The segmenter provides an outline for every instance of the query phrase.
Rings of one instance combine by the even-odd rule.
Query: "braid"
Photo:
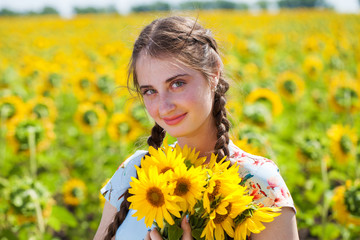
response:
[[[118,228],[123,222],[125,219],[129,211],[130,204],[127,200],[131,195],[128,190],[120,197],[120,199],[123,195],[124,199],[120,206],[120,210],[115,214],[113,222],[108,226],[108,230],[106,235],[104,238],[104,240],[111,240],[114,235],[115,235]]]
[[[127,199],[131,196],[131,195],[127,189],[125,193],[122,195],[124,199],[120,206],[120,210],[115,214],[113,222],[108,226],[108,229],[107,234],[104,239],[105,240],[111,240],[114,235],[115,235],[117,230],[121,224],[122,224],[126,217],[129,211],[130,203]],[[148,145],[151,146],[155,148],[159,148],[161,145],[165,136],[165,132],[163,128],[161,127],[156,123],[155,122],[155,126],[152,128],[151,135],[147,141]]]
[[[158,148],[161,146],[166,133],[164,129],[156,123],[155,122],[155,126],[152,128],[151,135],[148,139],[147,141],[148,145],[153,147],[157,149]]]
[[[214,99],[213,111],[213,115],[215,120],[215,124],[217,128],[217,140],[215,146],[214,153],[218,155],[217,161],[221,160],[224,156],[229,156],[229,150],[228,146],[229,142],[229,133],[230,123],[227,118],[225,106],[226,103],[225,94],[229,87],[229,84],[220,76],[219,82],[216,88]]]

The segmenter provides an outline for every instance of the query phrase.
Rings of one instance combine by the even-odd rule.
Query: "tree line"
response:
[[[189,1],[181,3],[176,5],[168,3],[164,1],[158,1],[153,3],[147,4],[140,4],[132,7],[130,12],[143,12],[158,11],[181,10],[192,10],[197,9],[201,10],[222,9],[227,9],[248,10],[250,6],[245,3],[236,3],[231,1],[223,0],[214,0],[210,1]],[[325,0],[280,0],[276,2],[280,8],[313,8],[318,7],[331,8],[331,6],[326,3]],[[44,8],[38,11],[17,12],[6,8],[0,9],[0,16],[30,15],[46,15],[50,14],[55,15],[60,15],[57,9],[53,7],[49,6],[45,6]],[[116,8],[112,5],[104,8],[94,7],[74,7],[73,12],[76,14],[88,14],[111,13],[118,13]],[[262,0],[260,0],[254,4],[261,9],[267,9],[269,5],[269,2]]]

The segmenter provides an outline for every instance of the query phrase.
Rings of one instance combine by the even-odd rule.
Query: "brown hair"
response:
[[[209,30],[204,28],[195,21],[189,18],[174,16],[161,19],[157,19],[144,28],[135,42],[129,67],[129,76],[128,80],[132,79],[132,82],[139,93],[139,88],[136,70],[136,63],[141,53],[143,52],[154,58],[167,57],[174,57],[183,64],[202,73],[204,77],[209,80],[219,73],[219,81],[215,88],[214,101],[212,112],[217,130],[217,140],[214,149],[214,153],[218,155],[218,160],[230,155],[228,147],[229,141],[229,130],[230,124],[227,118],[225,106],[226,101],[225,94],[230,86],[223,76],[222,67],[217,44]],[[110,240],[115,234],[118,228],[124,220],[129,210],[130,203],[126,200],[130,195],[127,190],[124,194],[124,200],[120,207],[120,211],[115,215],[114,220],[108,227],[108,232],[105,238]],[[147,142],[149,146],[157,148],[161,146],[165,135],[165,130],[155,123]]]

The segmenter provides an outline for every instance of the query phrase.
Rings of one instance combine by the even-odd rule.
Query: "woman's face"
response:
[[[136,71],[141,94],[142,94],[146,109],[152,118],[164,129],[172,136],[178,138],[185,137],[195,137],[204,134],[208,134],[210,130],[214,128],[214,121],[212,115],[212,110],[214,95],[211,85],[216,87],[216,83],[210,84],[201,73],[193,69],[187,67],[171,58],[153,58],[144,54],[141,54],[136,64]]]

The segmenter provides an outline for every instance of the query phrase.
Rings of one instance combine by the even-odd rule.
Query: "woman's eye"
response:
[[[147,89],[143,91],[142,94],[143,95],[150,95],[155,93],[155,90],[153,89]]]
[[[177,88],[183,86],[185,83],[181,81],[176,81],[172,83],[172,87],[175,88]]]

